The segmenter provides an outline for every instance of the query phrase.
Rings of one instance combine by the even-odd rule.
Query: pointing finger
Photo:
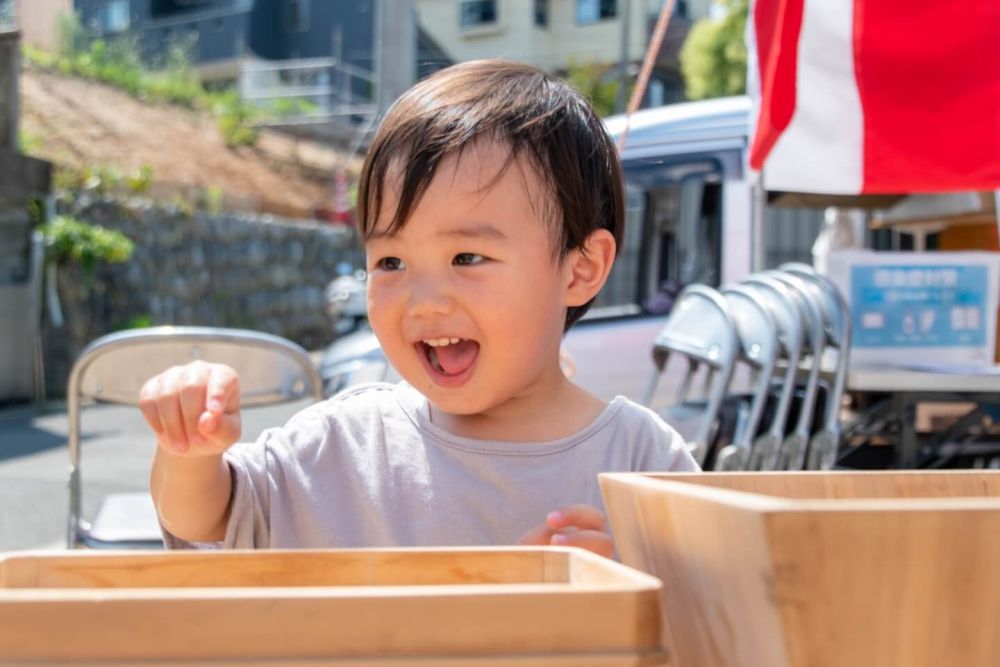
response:
[[[238,377],[234,370],[228,366],[216,364],[212,366],[206,393],[206,410],[214,414],[226,413],[231,414],[239,410],[239,382]]]
[[[209,374],[209,368],[207,364],[196,362],[184,367],[181,377],[180,393],[179,397],[185,434],[189,443],[193,445],[202,445],[202,439],[198,432],[198,421],[204,410],[207,379]]]

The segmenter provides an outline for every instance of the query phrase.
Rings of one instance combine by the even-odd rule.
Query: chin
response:
[[[478,397],[473,395],[475,391],[468,388],[452,389],[443,389],[434,386],[430,391],[422,392],[436,409],[449,414],[463,416],[469,416],[483,413],[494,407],[497,402],[490,397]]]

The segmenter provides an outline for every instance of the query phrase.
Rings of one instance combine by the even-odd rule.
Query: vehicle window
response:
[[[673,297],[685,284],[702,283],[717,286],[719,282],[721,255],[721,176],[715,163],[707,161],[668,164],[644,161],[636,164],[626,164],[627,200],[626,228],[624,242],[607,285],[598,298],[595,307],[635,305],[645,312],[664,313],[669,311]]]

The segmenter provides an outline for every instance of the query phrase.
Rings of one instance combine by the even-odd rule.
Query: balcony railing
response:
[[[377,80],[372,72],[332,58],[311,58],[279,61],[247,61],[243,63],[240,81],[241,96],[244,100],[263,107],[280,100],[306,102],[312,108],[308,112],[288,115],[274,122],[280,125],[308,124],[330,122],[339,117],[356,116],[364,117],[374,115],[377,108],[374,92]]]

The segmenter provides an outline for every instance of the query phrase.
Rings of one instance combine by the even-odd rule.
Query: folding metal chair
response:
[[[399,376],[389,363],[379,342],[369,329],[365,328],[338,338],[324,353],[319,363],[319,371],[324,383],[326,396],[332,396],[349,387],[362,382],[387,382],[398,381]]]
[[[323,400],[323,382],[309,355],[303,348],[283,338],[259,332],[234,329],[195,327],[158,327],[110,334],[91,342],[79,356],[71,371],[67,388],[70,467],[67,547],[126,548],[156,547],[163,545],[156,513],[148,493],[115,494],[105,499],[93,523],[89,524],[82,519],[81,437],[81,402],[85,397],[100,402],[139,406],[139,390],[149,378],[169,368],[199,359],[231,366],[240,376],[242,407],[271,405],[312,396]]]
[[[807,464],[808,447],[815,415],[815,407],[820,378],[821,362],[825,345],[825,334],[822,315],[812,297],[810,285],[798,277],[781,271],[765,271],[764,275],[777,279],[787,286],[799,311],[806,336],[804,338],[804,350],[811,354],[810,363],[802,393],[802,397],[798,404],[798,414],[794,429],[786,437],[782,444],[782,460],[778,467],[790,470],[803,470]]]
[[[654,343],[653,356],[655,368],[644,401],[647,406],[651,404],[660,377],[671,354],[680,355],[688,361],[686,373],[676,395],[676,400],[662,415],[685,439],[699,465],[705,465],[714,435],[720,410],[727,392],[740,345],[735,326],[726,301],[715,289],[702,285],[690,285],[682,291]],[[700,400],[694,400],[691,389],[698,372],[705,372],[705,385]]]
[[[779,470],[782,443],[785,437],[788,418],[797,387],[798,368],[802,350],[803,331],[801,317],[788,287],[779,280],[760,274],[754,274],[743,281],[743,285],[754,292],[762,306],[770,312],[775,322],[780,348],[779,360],[784,364],[784,375],[771,385],[773,398],[769,405],[771,416],[768,428],[755,439],[750,466],[754,470]]]
[[[738,401],[737,409],[742,418],[737,419],[732,443],[722,448],[715,457],[714,469],[732,471],[750,469],[755,440],[770,393],[779,345],[776,326],[771,313],[761,305],[755,292],[743,286],[729,286],[721,291],[729,306],[740,341],[740,360],[750,366],[756,376],[753,392],[747,401]]]
[[[835,352],[836,357],[833,363],[833,380],[828,389],[822,427],[810,438],[807,466],[811,469],[831,470],[835,467],[841,439],[840,410],[848,370],[851,341],[851,321],[849,308],[841,294],[831,282],[808,265],[797,263],[789,263],[778,268],[815,286],[813,291],[822,314],[826,336],[826,350]]]

